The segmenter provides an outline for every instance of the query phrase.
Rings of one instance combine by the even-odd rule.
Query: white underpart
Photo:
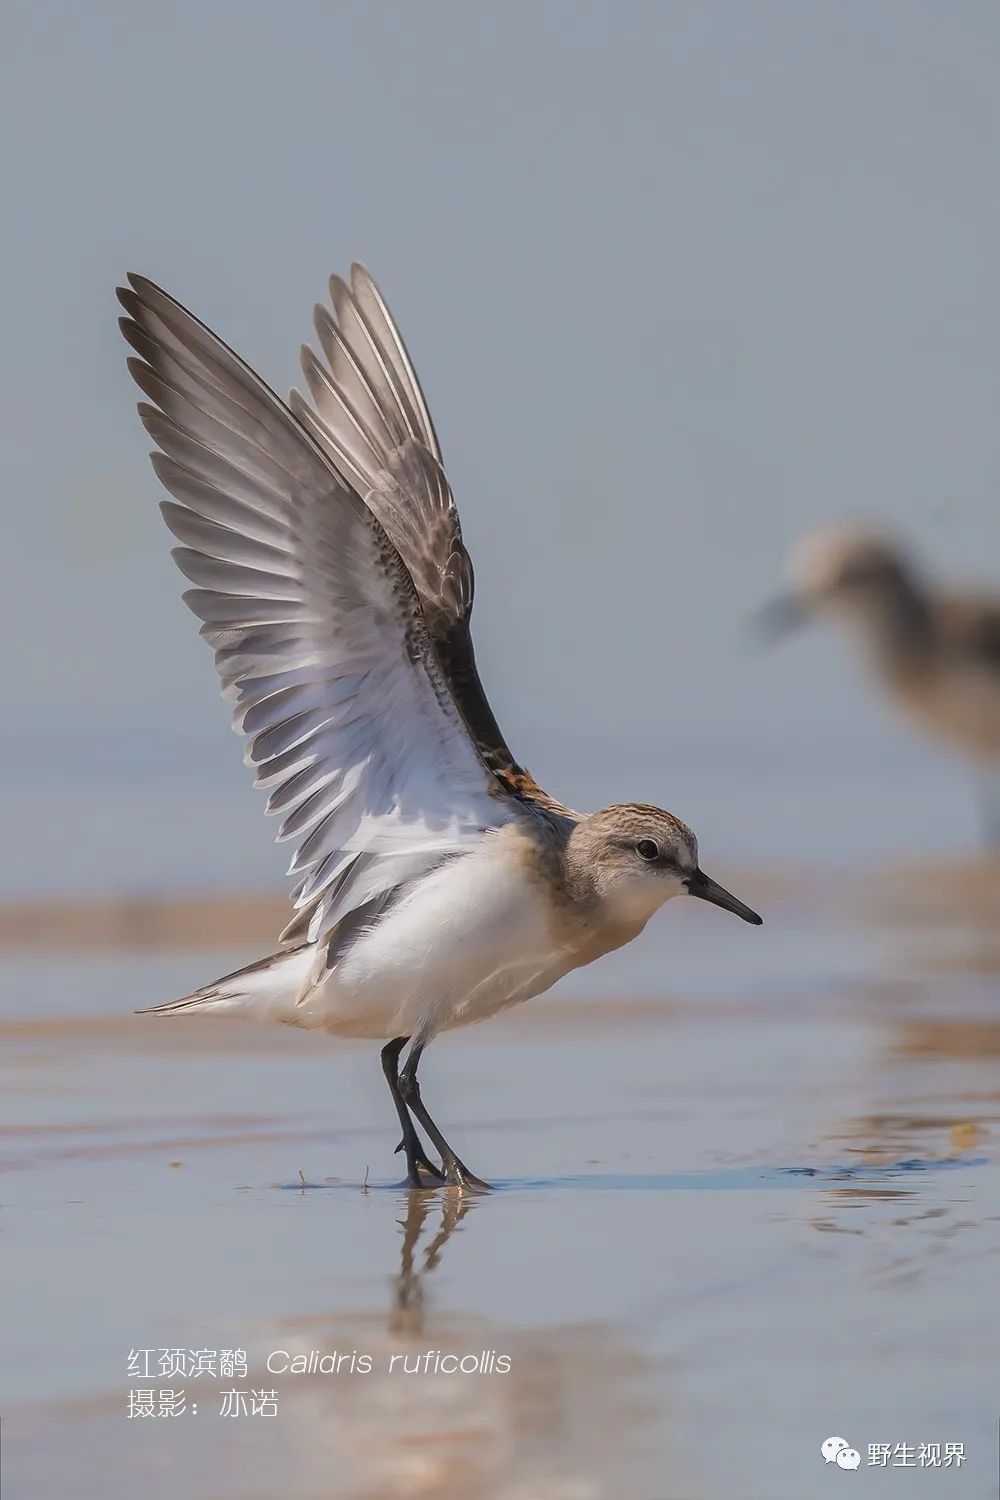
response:
[[[452,859],[422,880],[367,933],[362,936],[297,1006],[299,1023],[338,1034],[365,1037],[418,1036],[425,1041],[439,1031],[483,1019],[548,987],[572,962],[553,942],[544,899],[504,839],[488,835],[475,853]]]
[[[437,1032],[480,1020],[543,991],[574,965],[569,951],[555,944],[537,883],[529,878],[523,863],[503,838],[489,834],[475,852],[451,860],[423,879],[384,916],[358,938],[331,970],[324,969],[325,947],[313,944],[277,958],[265,969],[237,976],[197,1004],[197,1010],[281,1022],[344,1036],[382,1039],[406,1034],[427,1041]]]

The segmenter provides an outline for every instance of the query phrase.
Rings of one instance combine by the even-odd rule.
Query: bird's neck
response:
[[[560,852],[558,881],[562,894],[562,922],[563,942],[573,951],[575,964],[582,965],[626,944],[640,933],[657,908],[658,902],[636,900],[635,895],[606,885],[600,878],[598,865],[574,844],[566,844]]]
[[[894,681],[904,680],[924,667],[933,648],[933,635],[930,602],[924,590],[911,580],[899,578],[891,587],[860,603],[852,610],[851,621],[876,669]]]

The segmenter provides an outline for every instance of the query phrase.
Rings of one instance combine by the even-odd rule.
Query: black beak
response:
[[[689,894],[733,913],[752,925],[762,925],[762,918],[724,888],[697,869],[685,882]]]
[[[769,644],[786,635],[792,630],[804,624],[808,617],[808,611],[801,601],[791,594],[782,594],[773,599],[762,607],[756,614],[753,621],[755,633],[764,641]]]

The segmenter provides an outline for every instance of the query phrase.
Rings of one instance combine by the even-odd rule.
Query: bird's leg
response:
[[[407,1182],[412,1187],[424,1187],[419,1171],[422,1166],[433,1178],[442,1183],[445,1179],[444,1173],[428,1159],[400,1091],[398,1075],[398,1064],[399,1054],[410,1038],[403,1036],[391,1040],[381,1051],[382,1066],[403,1131],[403,1137],[396,1151],[405,1150],[407,1165]]]
[[[416,1072],[423,1049],[422,1043],[415,1043],[398,1077],[398,1091],[406,1107],[425,1129],[431,1141],[441,1154],[445,1181],[450,1185],[489,1191],[489,1186],[469,1170],[450,1146],[423,1104]]]

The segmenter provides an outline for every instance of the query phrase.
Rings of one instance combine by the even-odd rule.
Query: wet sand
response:
[[[484,1199],[400,1190],[393,1121],[374,1047],[235,1022],[159,1021],[129,1014],[255,955],[252,938],[227,951],[100,948],[94,943],[2,952],[0,1214],[4,1260],[4,1476],[14,1497],[266,1500],[794,1500],[861,1487],[880,1494],[990,1496],[996,1494],[1000,1060],[1000,883],[995,866],[939,863],[879,868],[841,891],[829,878],[743,873],[736,888],[768,916],[760,934],[690,904],[667,909],[632,950],[507,1017],[439,1040],[425,1062],[424,1093],[474,1168],[498,1186]],[[246,1377],[128,1376],[130,1350],[246,1350]],[[965,1443],[962,1469],[868,1468],[868,1443]],[[356,1353],[354,1373],[268,1373],[273,1353]],[[184,1390],[183,1414],[128,1418],[128,1392]],[[277,1414],[221,1416],[224,1390],[276,1390]],[[862,1478],[822,1465],[819,1443],[836,1432],[862,1453]],[[435,1353],[479,1360],[473,1372],[410,1371]]]

